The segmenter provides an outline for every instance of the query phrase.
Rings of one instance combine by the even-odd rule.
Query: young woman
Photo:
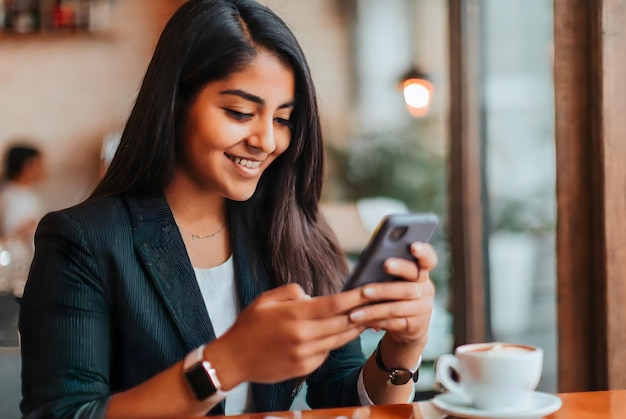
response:
[[[412,397],[414,373],[426,340],[434,290],[427,273],[436,265],[436,255],[428,244],[414,243],[411,251],[418,261],[387,259],[386,270],[405,281],[367,286],[338,294],[347,269],[335,238],[317,210],[323,175],[323,147],[314,87],[305,58],[293,34],[273,12],[251,0],[189,0],[172,16],[161,36],[111,166],[89,200],[75,207],[47,215],[38,226],[35,258],[21,305],[20,324],[23,364],[23,399],[20,407],[26,417],[185,417],[205,414],[287,410],[305,378],[308,384],[307,402],[313,407],[405,402]],[[386,330],[375,359],[364,360],[357,336],[368,326]],[[391,381],[387,369],[399,369]]]

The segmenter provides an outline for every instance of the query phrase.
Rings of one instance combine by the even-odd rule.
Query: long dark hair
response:
[[[180,140],[178,132],[190,106],[206,84],[242,70],[251,62],[260,47],[269,51],[294,70],[297,102],[290,119],[293,126],[290,147],[266,169],[252,198],[245,202],[227,202],[229,221],[243,227],[254,261],[262,264],[269,270],[276,285],[295,282],[302,285],[306,291],[315,295],[329,293],[337,289],[347,271],[345,260],[334,235],[318,210],[324,172],[324,150],[315,89],[305,57],[294,35],[284,22],[269,9],[253,0],[189,0],[176,11],[163,30],[109,170],[91,195],[90,199],[124,193],[157,193],[164,190],[171,181],[176,162]]]

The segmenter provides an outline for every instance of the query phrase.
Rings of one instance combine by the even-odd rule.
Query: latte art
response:
[[[534,351],[534,348],[522,345],[508,344],[497,344],[493,345],[488,345],[470,350],[466,353],[487,353],[488,355],[499,356],[526,354]]]

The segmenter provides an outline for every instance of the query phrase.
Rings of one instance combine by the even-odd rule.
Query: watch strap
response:
[[[403,385],[412,380],[415,384],[418,380],[419,376],[419,367],[421,364],[421,356],[414,370],[414,371],[404,368],[392,368],[390,369],[386,367],[382,359],[381,352],[381,348],[382,338],[378,344],[375,351],[375,363],[379,369],[387,373],[389,381],[394,385]]]

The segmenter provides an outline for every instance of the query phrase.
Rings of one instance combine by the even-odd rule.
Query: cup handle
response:
[[[466,393],[458,383],[451,378],[450,371],[451,369],[455,371],[460,378],[459,367],[459,360],[453,355],[449,354],[445,354],[440,356],[436,364],[436,378],[447,390],[458,394],[466,400],[470,400]]]

